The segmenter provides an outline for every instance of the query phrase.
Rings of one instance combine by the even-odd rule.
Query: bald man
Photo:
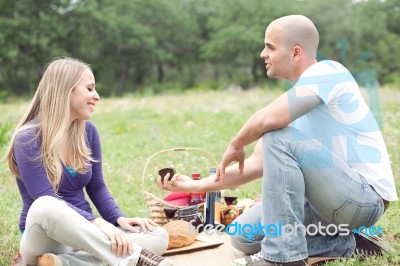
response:
[[[264,60],[268,77],[288,80],[294,86],[268,105],[254,113],[230,142],[222,158],[216,175],[194,182],[187,176],[175,175],[171,182],[159,183],[161,188],[176,191],[209,191],[239,186],[262,176],[262,202],[241,215],[231,227],[232,245],[247,254],[253,255],[235,260],[235,265],[307,265],[307,258],[313,256],[352,256],[358,253],[368,254],[372,252],[381,253],[384,247],[381,242],[373,243],[367,238],[351,232],[361,233],[359,229],[374,225],[382,215],[389,202],[397,199],[393,175],[386,147],[379,127],[361,95],[358,85],[348,70],[339,63],[329,60],[317,62],[316,55],[320,36],[312,21],[302,15],[293,15],[280,18],[270,23],[265,32],[265,46],[260,56]],[[257,141],[253,154],[245,160],[244,146]],[[234,224],[241,225],[241,231]],[[229,166],[233,161],[238,163]]]

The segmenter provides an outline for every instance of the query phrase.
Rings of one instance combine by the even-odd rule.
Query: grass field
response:
[[[153,154],[161,150],[176,147],[197,147],[209,151],[219,160],[231,138],[254,111],[268,103],[282,92],[260,89],[247,91],[199,92],[188,92],[184,94],[163,96],[131,96],[122,98],[102,99],[95,112],[92,120],[98,128],[102,142],[104,175],[111,191],[123,211],[129,216],[139,216],[139,209],[145,208],[145,203],[141,193],[142,176],[145,177],[145,189],[162,196],[163,192],[157,190],[154,181],[156,170],[163,166],[174,166],[178,172],[188,174],[199,171],[205,176],[209,168],[215,166],[215,162],[203,153],[196,151],[163,153],[153,158],[149,163],[145,173],[143,171],[148,158]],[[15,182],[9,175],[5,164],[0,164],[0,265],[8,265],[18,249],[19,240],[18,223],[21,201]],[[400,126],[400,90],[380,89],[380,97],[383,134],[389,151],[398,189],[400,186],[400,140],[399,136]],[[333,263],[328,265],[400,265],[398,254],[400,250],[400,227],[399,222],[400,204],[395,201],[378,223],[385,231],[385,238],[398,251],[383,257],[372,258],[362,262],[351,259]],[[7,122],[15,125],[27,107],[28,102],[20,100],[0,105],[0,124]],[[260,179],[239,189],[241,197],[256,197],[261,193]],[[0,154],[3,155],[6,148],[4,144],[0,148]],[[250,144],[247,154],[253,149]]]

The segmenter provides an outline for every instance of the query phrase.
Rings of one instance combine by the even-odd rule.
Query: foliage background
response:
[[[56,57],[71,56],[81,59],[93,65],[101,95],[116,96],[134,92],[155,93],[169,91],[183,91],[191,88],[204,89],[224,89],[232,83],[248,88],[278,81],[264,79],[264,72],[259,54],[263,47],[264,31],[269,22],[282,15],[303,14],[311,18],[319,30],[321,37],[319,53],[321,58],[325,57],[342,62],[352,71],[359,69],[373,68],[377,71],[380,85],[400,85],[400,56],[400,0],[334,0],[330,1],[308,0],[167,0],[18,0],[12,1],[0,0],[0,100],[13,95],[32,95],[44,64]]]

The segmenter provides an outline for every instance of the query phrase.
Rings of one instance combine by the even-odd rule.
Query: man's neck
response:
[[[301,75],[311,66],[317,63],[317,59],[316,58],[312,58],[314,59],[304,60],[301,64],[300,63],[296,69],[295,74],[292,76],[294,77],[287,80],[293,85],[296,84]]]

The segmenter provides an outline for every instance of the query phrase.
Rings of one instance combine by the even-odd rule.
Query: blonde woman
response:
[[[19,224],[22,235],[20,246],[20,255],[24,264],[31,265],[97,265],[101,264],[116,265],[171,265],[170,260],[157,256],[164,253],[168,244],[168,236],[165,230],[146,218],[126,218],[117,205],[105,184],[102,173],[102,160],[99,136],[95,126],[89,121],[100,98],[95,88],[95,79],[90,67],[82,61],[71,58],[61,58],[50,63],[42,76],[35,95],[27,111],[17,127],[6,155],[10,171],[16,179],[23,203]],[[98,217],[93,213],[89,203],[85,198],[84,188],[102,217]]]

